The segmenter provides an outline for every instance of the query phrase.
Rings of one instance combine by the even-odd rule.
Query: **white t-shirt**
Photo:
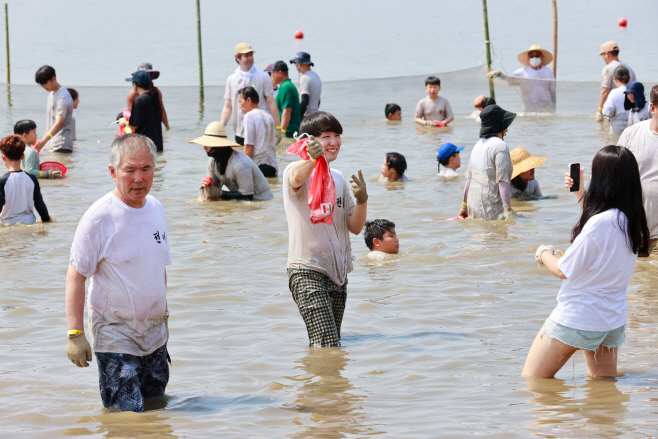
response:
[[[618,66],[622,65],[629,70],[630,77],[630,81],[637,81],[636,76],[633,70],[625,63],[618,61],[612,61],[604,67],[602,71],[602,80],[601,87],[605,87],[615,89],[616,87],[613,79],[615,70]]]
[[[89,324],[94,352],[124,353],[139,356],[148,355],[165,344],[167,336],[163,317],[167,306],[165,276],[165,266],[171,264],[168,234],[164,211],[160,202],[151,195],[147,195],[145,207],[132,209],[110,192],[92,204],[80,221],[73,240],[69,261],[81,275],[90,278],[88,302]]]
[[[64,124],[60,130],[49,140],[45,147],[46,151],[55,151],[62,150],[73,151],[72,129],[73,109],[73,101],[68,90],[64,87],[60,87],[56,93],[49,93],[47,101],[47,120],[45,126],[45,133],[49,132],[56,121],[56,116],[64,116]]]
[[[428,96],[418,102],[415,112],[415,118],[421,118],[427,121],[432,120],[440,122],[447,119],[455,118],[448,100],[442,96],[438,96],[436,100],[433,100]]]
[[[628,117],[630,111],[625,109],[624,106],[626,86],[623,85],[610,91],[610,92],[605,102],[602,110],[602,114],[609,117],[611,122],[611,128],[618,137],[628,125]]]
[[[268,102],[266,98],[274,93],[272,86],[271,80],[268,74],[252,66],[248,72],[244,72],[238,67],[233,74],[227,78],[224,99],[226,101],[231,101],[232,105],[232,112],[233,126],[235,134],[240,137],[244,137],[244,129],[243,122],[244,114],[239,106],[238,91],[247,86],[251,86],[255,88],[259,96],[259,102],[258,107],[262,110],[269,112]]]
[[[234,150],[228,161],[224,174],[220,175],[214,158],[210,158],[207,167],[207,176],[212,177],[212,185],[219,187],[226,186],[230,192],[239,192],[243,195],[252,195],[254,200],[262,201],[274,199],[269,184],[258,167],[249,157],[244,154]]]
[[[294,161],[285,168],[283,176],[283,197],[289,232],[289,249],[287,267],[291,268],[312,270],[327,275],[336,285],[343,285],[349,272],[353,269],[348,223],[349,216],[353,214],[356,205],[350,193],[349,186],[342,173],[336,169],[331,169],[336,191],[336,200],[334,206],[333,221],[331,225],[322,223],[313,225],[310,221],[310,208],[308,204],[308,192],[310,177],[304,183],[296,193],[292,188],[289,178]]]
[[[648,227],[652,238],[658,238],[658,137],[651,132],[650,125],[651,120],[647,120],[627,128],[623,131],[618,143],[619,146],[624,146],[630,150],[634,155],[637,161],[640,174],[644,207],[646,212]],[[646,102],[646,107],[650,104]]]
[[[304,116],[307,116],[318,111],[320,103],[322,87],[322,83],[320,77],[315,71],[310,70],[301,76],[300,81],[300,90],[299,94],[301,100],[301,95],[305,94],[309,95],[309,102]]]
[[[525,66],[518,69],[511,74],[508,83],[520,87],[523,98],[524,108],[524,112],[538,112],[555,111],[555,78],[552,70],[545,66],[537,70]]]
[[[438,175],[445,178],[451,178],[458,177],[459,175],[456,171],[451,168],[446,167],[442,167]]]
[[[626,216],[617,209],[610,209],[591,218],[558,263],[558,267],[567,278],[563,282],[557,297],[558,304],[550,316],[553,321],[567,327],[585,331],[603,332],[613,330],[625,324],[627,319],[627,311],[626,298],[627,290],[638,255],[632,252],[626,237]]]
[[[259,109],[254,109],[244,115],[244,141],[245,145],[253,145],[253,153],[252,160],[256,165],[265,164],[273,167],[278,170],[276,159],[276,150],[275,123],[273,117],[268,113]]]

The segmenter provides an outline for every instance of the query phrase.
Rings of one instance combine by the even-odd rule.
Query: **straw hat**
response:
[[[543,164],[548,159],[545,157],[537,157],[533,156],[526,150],[520,147],[518,147],[510,151],[510,155],[513,166],[512,179],[522,173],[530,170],[539,166]]]
[[[528,55],[529,52],[534,51],[539,51],[543,54],[542,61],[542,65],[545,66],[551,63],[553,59],[553,55],[547,50],[541,49],[539,45],[532,45],[528,50],[523,52],[518,55],[517,59],[522,65],[526,66],[530,66]]]
[[[212,147],[223,147],[225,146],[236,147],[242,146],[228,139],[226,134],[225,127],[219,122],[215,121],[210,123],[205,130],[204,135],[189,142],[190,143],[195,143],[203,146]]]

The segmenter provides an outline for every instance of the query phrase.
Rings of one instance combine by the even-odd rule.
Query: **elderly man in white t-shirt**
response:
[[[650,93],[650,102],[649,107],[652,117],[651,119],[637,123],[625,129],[619,138],[618,145],[623,146],[630,150],[637,160],[640,174],[644,206],[651,237],[649,252],[652,256],[658,256],[658,127],[658,85],[653,87]],[[639,256],[648,256],[646,253]]]
[[[276,153],[275,124],[272,116],[268,113],[258,108],[259,98],[258,94],[253,87],[245,87],[239,91],[238,98],[240,107],[244,114],[244,130],[245,134],[244,143],[244,154],[253,160],[265,177],[272,178],[277,176],[278,169],[276,159]]]
[[[253,87],[259,93],[259,108],[269,112],[272,116],[275,122],[277,145],[283,136],[280,130],[280,120],[270,76],[254,66],[254,51],[249,43],[239,43],[235,49],[235,59],[238,65],[234,73],[228,77],[224,96],[225,104],[223,108],[220,121],[224,127],[233,116],[233,125],[236,142],[244,146],[244,113],[240,110],[238,100],[238,91],[247,86]]]
[[[127,134],[115,139],[110,147],[109,158],[109,172],[117,187],[98,200],[89,208],[80,221],[73,240],[66,282],[66,306],[68,333],[67,356],[78,367],[87,367],[92,358],[92,349],[85,336],[83,319],[85,298],[85,282],[89,277],[88,324],[98,365],[100,391],[103,405],[126,411],[144,412],[144,398],[163,395],[169,378],[167,345],[168,337],[168,311],[166,293],[166,265],[171,263],[168,234],[164,211],[159,201],[149,194],[153,180],[157,155],[156,146],[148,137],[137,134]]]

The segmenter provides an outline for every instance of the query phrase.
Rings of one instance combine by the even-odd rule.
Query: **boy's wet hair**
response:
[[[425,84],[426,86],[432,84],[430,85],[435,85],[440,86],[441,84],[441,82],[439,78],[438,77],[430,76],[425,80]]]
[[[40,85],[47,83],[51,79],[57,75],[54,68],[48,65],[44,65],[38,69],[35,75],[35,81]]]
[[[75,89],[69,88],[67,88],[71,96],[72,100],[74,100],[78,99],[78,93]]]
[[[34,121],[30,120],[21,120],[16,123],[13,128],[14,134],[18,135],[29,134],[30,131],[37,128],[36,124]]]
[[[12,161],[16,161],[21,160],[25,150],[25,144],[21,138],[17,135],[10,135],[3,138],[0,142],[0,150],[8,159]]]
[[[457,151],[456,151],[446,158],[447,159],[442,160],[438,159],[440,164],[445,167],[449,165],[450,159],[452,157],[457,157],[455,156],[460,153]]]
[[[366,221],[364,227],[364,236],[365,242],[368,248],[372,251],[374,246],[373,241],[376,238],[382,240],[385,233],[395,228],[395,224],[389,220],[383,219],[377,219],[370,221]]]
[[[385,110],[385,115],[388,119],[388,115],[390,114],[394,114],[398,111],[401,111],[401,107],[398,105],[394,103],[390,103],[386,105]]]
[[[248,86],[238,90],[238,94],[242,96],[245,101],[249,98],[252,102],[253,104],[258,105],[259,101],[259,96],[257,91],[253,87],[249,86]]]
[[[344,132],[341,124],[334,116],[329,113],[321,111],[316,112],[305,117],[302,122],[299,130],[300,134],[303,133],[317,137],[326,132],[333,132],[340,135]]]
[[[399,177],[402,177],[407,168],[406,158],[401,154],[395,152],[391,152],[386,154],[386,163],[388,167],[393,169],[397,172]]]

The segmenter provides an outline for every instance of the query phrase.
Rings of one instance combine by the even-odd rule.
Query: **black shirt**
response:
[[[144,135],[148,137],[155,143],[158,152],[163,151],[163,144],[161,119],[158,115],[159,113],[156,109],[153,99],[149,93],[142,93],[133,101],[131,114],[129,124],[137,128],[135,133]],[[158,93],[157,90],[153,92]]]

